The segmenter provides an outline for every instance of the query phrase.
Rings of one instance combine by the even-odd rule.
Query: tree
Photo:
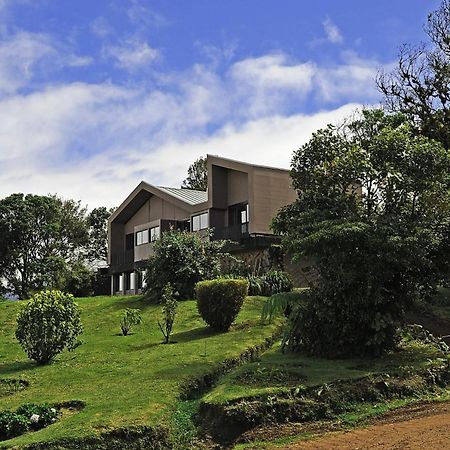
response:
[[[158,325],[164,338],[164,343],[167,344],[170,342],[170,337],[172,333],[174,321],[175,321],[177,310],[177,304],[171,284],[167,283],[162,290],[161,296],[162,302],[162,323],[158,320]]]
[[[16,337],[29,358],[34,360],[39,364],[46,364],[65,349],[72,350],[77,346],[77,338],[83,331],[77,306],[72,295],[53,290],[40,292],[34,295],[32,299],[20,311],[17,318],[17,324]]]
[[[290,344],[292,349],[302,349],[312,354],[330,357],[342,357],[366,354],[377,355],[396,345],[398,327],[402,324],[405,312],[416,298],[429,294],[448,274],[448,265],[442,255],[449,255],[448,237],[450,210],[450,153],[438,142],[416,134],[401,115],[385,115],[381,110],[366,111],[341,128],[330,126],[315,133],[310,141],[294,154],[291,173],[298,200],[281,211],[274,222],[274,229],[283,236],[284,245],[298,258],[306,255],[314,258],[320,276],[316,286],[311,289],[310,299],[306,304],[294,308],[290,318],[291,328]]]
[[[86,210],[79,203],[72,200],[62,200],[54,196],[46,196],[14,194],[0,201],[0,227],[2,231],[0,235],[0,279],[6,280],[4,289],[22,299],[28,298],[33,291],[62,286],[68,266],[83,257],[83,252],[88,242],[88,236],[85,215]]]
[[[220,271],[220,261],[225,255],[221,251],[225,242],[221,241],[211,241],[202,237],[195,233],[173,230],[162,233],[161,238],[154,243],[154,255],[150,257],[145,277],[146,281],[145,293],[150,300],[159,302],[161,298],[161,293],[168,282],[176,293],[181,300],[193,298],[195,285],[199,281],[216,277]]]
[[[188,171],[188,177],[183,181],[182,188],[206,191],[207,187],[207,175],[206,158],[200,156],[193,164],[189,166]]]
[[[443,0],[439,8],[429,15],[425,30],[430,42],[416,47],[410,46],[405,46],[401,49],[397,68],[390,73],[381,73],[377,80],[378,87],[385,97],[388,108],[392,111],[404,113],[413,127],[426,136],[439,140],[446,148],[450,148],[450,0]]]
[[[94,209],[87,215],[87,220],[89,228],[89,245],[87,249],[87,258],[92,262],[107,261],[107,224],[108,220],[115,208],[109,209],[105,207],[99,207]]]

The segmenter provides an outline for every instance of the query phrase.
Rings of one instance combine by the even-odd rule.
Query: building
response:
[[[108,257],[112,294],[130,294],[139,293],[143,286],[143,272],[147,260],[152,253],[154,243],[163,232],[172,228],[202,233],[209,228],[213,230],[212,239],[228,239],[236,243],[234,251],[238,252],[250,261],[264,258],[265,252],[275,238],[270,229],[271,221],[281,207],[291,203],[295,200],[296,194],[292,187],[288,170],[274,168],[249,164],[215,156],[207,155],[208,188],[206,192],[184,189],[153,186],[145,182],[140,183],[112,215],[108,222]]]

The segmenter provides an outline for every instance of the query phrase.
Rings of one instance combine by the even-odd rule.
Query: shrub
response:
[[[293,308],[294,307],[299,304],[306,299],[309,289],[304,289],[291,292],[287,292],[279,293],[272,295],[265,303],[262,310],[261,316],[261,320],[263,323],[267,320],[271,322],[274,316],[283,314],[287,317],[289,316]]]
[[[162,302],[163,306],[162,311],[162,324],[158,320],[158,325],[164,337],[164,343],[168,344],[170,340],[171,332],[172,334],[173,325],[176,315],[177,306],[177,302],[174,296],[172,287],[170,283],[167,283],[162,292]]]
[[[39,430],[55,422],[58,416],[58,411],[46,404],[24,404],[18,408],[15,412],[9,411],[4,411],[0,412],[0,441],[12,438],[23,434],[29,430]]]
[[[173,288],[174,292],[178,292],[178,298],[183,300],[193,298],[194,294],[195,284],[199,281],[216,277],[220,272],[220,262],[225,255],[221,250],[224,245],[223,241],[211,241],[196,234],[183,231],[171,230],[163,233],[158,241],[154,245],[154,255],[150,258],[145,276],[146,282],[145,295],[152,301],[161,301],[161,294],[165,285],[169,282]]]
[[[272,270],[261,276],[249,275],[247,278],[249,282],[249,295],[253,295],[270,296],[279,293],[292,291],[293,287],[293,282],[291,276],[287,273],[283,271]]]
[[[47,404],[25,404],[17,409],[16,413],[25,417],[29,420],[30,428],[36,430],[43,428],[55,422],[58,416],[57,410]]]
[[[248,281],[240,279],[216,279],[197,283],[196,288],[197,305],[199,313],[206,323],[214,329],[220,331],[227,331],[237,316],[248,293]]]
[[[26,432],[29,428],[29,420],[23,415],[8,411],[2,411],[0,414],[0,440],[4,440],[13,438],[22,434]]]
[[[70,293],[76,297],[86,297],[92,295],[93,291],[93,283],[95,275],[93,271],[83,263],[79,262],[68,268],[68,270],[63,283],[63,290]]]
[[[131,330],[132,326],[140,324],[142,320],[141,317],[140,311],[139,309],[135,309],[127,308],[120,322],[121,329],[124,336],[128,335]]]
[[[72,350],[78,345],[77,338],[82,332],[82,327],[78,308],[72,295],[53,290],[55,291],[43,291],[35,294],[29,302],[22,308],[17,317],[16,337],[29,358],[34,360],[39,364],[46,364],[65,349]]]
[[[293,287],[293,283],[292,279],[289,274],[283,271],[272,270],[263,275],[263,295],[270,296],[279,293],[292,291]]]
[[[254,275],[249,275],[247,278],[249,285],[248,295],[255,296],[259,296],[264,295],[263,293],[265,290],[265,282],[263,277]]]

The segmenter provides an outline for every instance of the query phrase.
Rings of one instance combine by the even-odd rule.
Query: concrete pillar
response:
[[[122,294],[124,290],[124,275],[123,273],[119,275],[119,290]]]
[[[136,280],[135,276],[136,274],[133,270],[130,275],[130,290],[135,291],[136,287]]]
[[[114,279],[115,275],[111,275],[111,295],[114,295]]]

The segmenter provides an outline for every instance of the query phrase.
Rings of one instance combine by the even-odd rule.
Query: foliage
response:
[[[207,160],[205,157],[199,157],[193,164],[189,166],[188,171],[188,177],[183,181],[182,188],[197,190],[206,191],[207,187],[207,168],[206,164]]]
[[[73,261],[77,261],[83,248],[87,243],[87,234],[85,221],[85,209],[81,208],[80,204],[71,200],[62,200],[53,196],[46,196],[15,194],[0,200],[0,277],[6,281],[6,288],[8,292],[17,295],[20,299],[28,298],[32,292],[45,288],[60,287],[63,282],[63,275]]]
[[[291,318],[296,335],[294,348],[302,348],[312,354],[333,357],[367,354],[376,355],[395,346],[397,341],[397,328],[403,321],[405,312],[416,298],[430,295],[441,281],[447,277],[449,248],[448,236],[450,203],[450,154],[437,142],[415,134],[401,116],[388,116],[379,110],[366,111],[340,129],[330,126],[314,134],[311,140],[295,153],[292,164],[293,184],[298,193],[298,200],[281,211],[274,222],[274,229],[283,235],[284,245],[297,257],[312,256],[317,263],[319,280],[311,292],[311,301],[294,310],[296,317]]]
[[[77,297],[83,297],[91,295],[93,292],[93,286],[95,275],[92,269],[88,267],[80,261],[73,263],[72,267],[67,270],[64,277],[63,288],[62,290],[71,294]]]
[[[87,249],[87,254],[88,260],[94,263],[100,261],[107,261],[107,225],[108,219],[114,211],[114,208],[108,209],[105,207],[99,207],[94,209],[88,214],[87,218],[89,237],[89,245]]]
[[[215,279],[199,282],[196,286],[196,294],[198,311],[207,324],[217,331],[228,331],[231,325],[236,318],[248,293],[248,281],[240,279]]]
[[[58,416],[58,411],[54,408],[47,404],[35,404],[29,403],[21,406],[17,409],[16,413],[25,417],[30,421],[30,429],[37,430],[43,428],[55,422]],[[33,415],[35,417],[32,419]]]
[[[23,415],[8,411],[2,411],[0,414],[0,441],[8,439],[20,435],[24,433],[28,430],[29,426],[29,420]]]
[[[277,270],[272,270],[260,276],[250,275],[247,278],[249,282],[249,295],[255,295],[270,296],[277,293],[286,292],[290,292],[293,288],[293,281],[289,274],[285,272]]]
[[[304,289],[291,292],[284,292],[275,294],[268,298],[264,304],[261,314],[261,319],[262,323],[268,322],[271,323],[274,316],[280,315],[282,314],[288,317],[293,307],[299,304],[307,298],[309,289]]]
[[[141,318],[141,313],[139,309],[127,308],[120,322],[121,329],[124,336],[127,336],[131,330],[132,327],[141,323],[142,319]]]
[[[393,111],[397,111],[406,115],[413,127],[417,127],[420,133],[440,141],[446,148],[450,149],[450,25],[450,0],[443,0],[439,8],[429,15],[425,30],[429,40],[428,45],[412,46],[404,46],[401,50],[397,67],[390,73],[381,73],[377,81],[379,89],[385,96],[388,107]]]
[[[181,300],[193,298],[195,285],[198,281],[216,277],[220,272],[220,261],[224,255],[221,251],[224,245],[223,241],[211,241],[196,234],[183,231],[171,230],[162,234],[160,239],[154,243],[154,254],[149,260],[146,275],[146,283],[145,294],[151,301],[160,301],[161,293],[166,284],[170,283]]]
[[[46,364],[65,349],[72,350],[77,346],[77,338],[82,332],[82,327],[79,312],[72,295],[53,290],[54,291],[45,291],[35,294],[31,300],[21,309],[17,317],[16,337],[29,358],[34,360],[39,364]]]
[[[172,332],[173,326],[175,320],[177,309],[177,302],[174,296],[173,288],[169,282],[164,287],[162,293],[162,323],[158,321],[158,325],[164,337],[164,343],[167,344],[169,343]]]
[[[56,421],[58,414],[57,410],[46,404],[24,404],[18,408],[15,412],[7,411],[0,411],[0,441],[8,439],[23,434],[29,430],[37,430],[45,427]]]
[[[293,282],[291,276],[287,272],[272,270],[263,275],[264,286],[263,295],[268,296],[279,293],[292,291],[293,287]]]

